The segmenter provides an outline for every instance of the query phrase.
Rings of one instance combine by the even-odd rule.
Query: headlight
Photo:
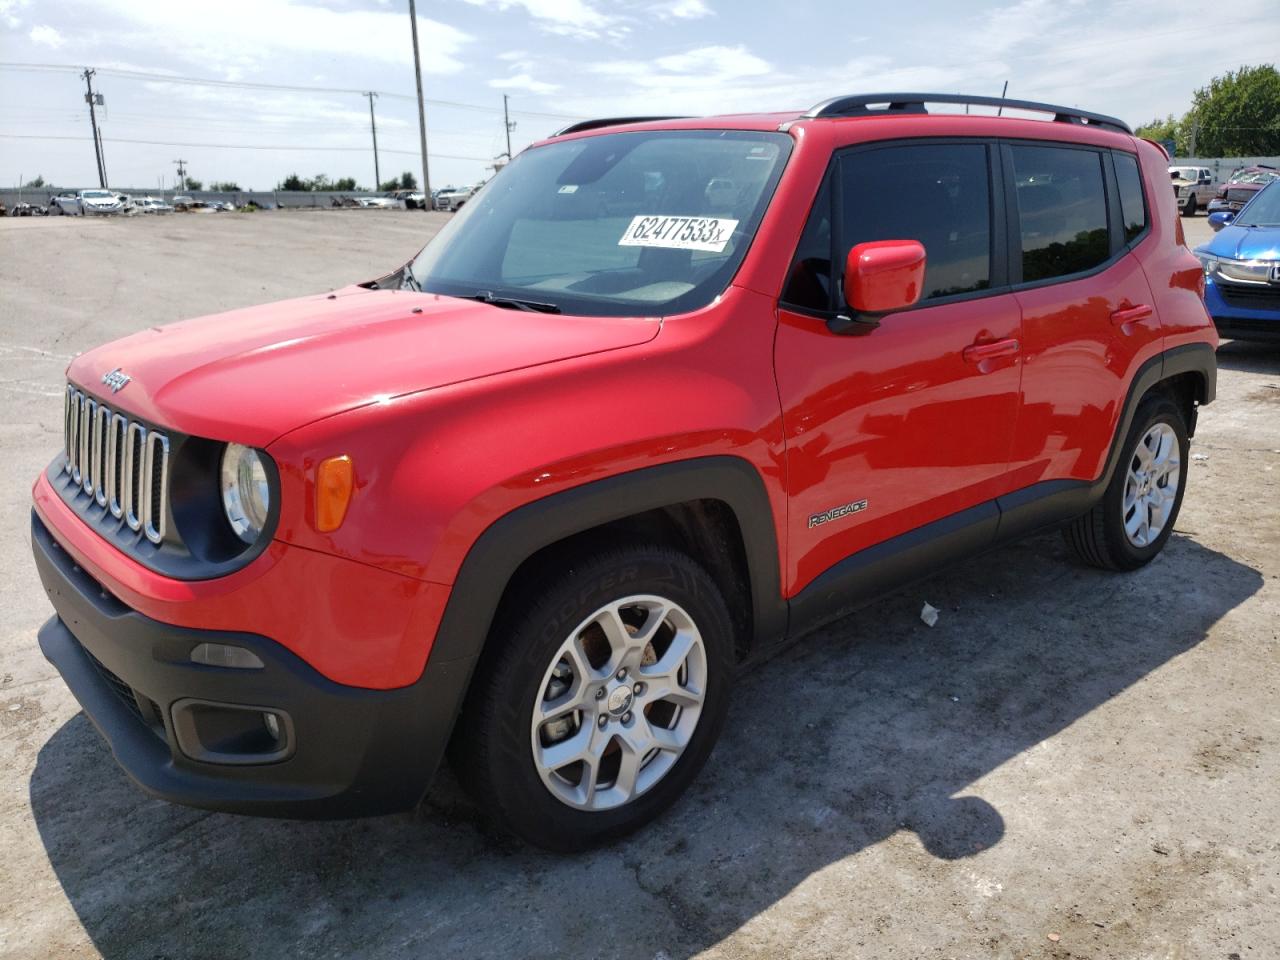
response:
[[[220,475],[220,482],[224,511],[233,530],[240,539],[249,544],[256,542],[266,525],[270,504],[270,489],[262,456],[254,449],[230,442],[223,453]]]
[[[1204,270],[1206,277],[1211,276],[1217,271],[1218,265],[1217,259],[1211,256],[1197,253],[1196,255],[1200,261]]]

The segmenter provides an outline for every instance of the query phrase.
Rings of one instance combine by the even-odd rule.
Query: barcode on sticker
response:
[[[722,252],[730,239],[739,222],[735,219],[677,216],[648,216],[641,215],[633,218],[618,244],[624,246],[642,246]]]

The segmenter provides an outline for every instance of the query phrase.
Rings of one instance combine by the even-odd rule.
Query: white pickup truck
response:
[[[1208,168],[1187,166],[1169,166],[1169,171],[1179,211],[1183,216],[1194,216],[1198,208],[1206,208],[1209,202],[1217,193],[1218,185],[1214,183],[1212,172]]]

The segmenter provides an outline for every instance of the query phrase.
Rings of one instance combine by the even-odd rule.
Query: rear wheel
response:
[[[1132,570],[1146,564],[1159,553],[1171,534],[1184,496],[1189,442],[1184,417],[1178,405],[1164,393],[1155,393],[1142,400],[1124,443],[1122,458],[1101,501],[1065,529],[1065,539],[1079,559],[1091,565],[1112,570]]]
[[[622,836],[654,819],[681,795],[706,760],[723,726],[733,665],[732,627],[727,608],[712,578],[688,556],[661,547],[638,547],[600,553],[525,590],[505,609],[490,640],[494,645],[473,686],[451,751],[454,765],[488,821],[534,844],[558,851],[578,850]]]

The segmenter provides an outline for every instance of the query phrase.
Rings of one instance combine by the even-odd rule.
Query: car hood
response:
[[[1200,250],[1219,257],[1241,260],[1251,260],[1255,259],[1270,260],[1280,259],[1280,227],[1253,227],[1237,226],[1233,224],[1224,228],[1208,243]]]
[[[350,287],[331,294],[295,299],[151,328],[80,355],[69,365],[68,376],[75,384],[134,416],[184,433],[264,447],[291,429],[350,409],[410,393],[561,360],[640,344],[651,340],[662,326],[659,318],[585,318],[526,312],[431,294]],[[118,369],[130,379],[115,395],[103,383],[104,375]]]

